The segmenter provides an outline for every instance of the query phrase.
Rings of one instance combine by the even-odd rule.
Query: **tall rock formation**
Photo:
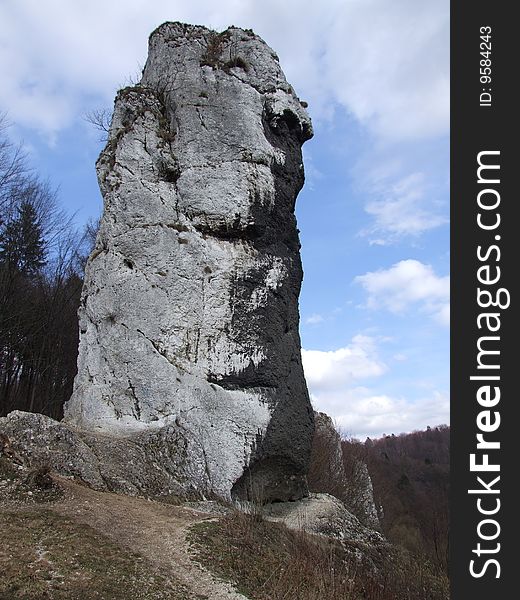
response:
[[[200,478],[200,486],[218,493],[242,498],[256,496],[263,500],[300,499],[307,492],[305,479],[313,430],[313,419],[300,356],[298,301],[302,272],[294,210],[296,197],[304,182],[301,145],[312,136],[312,125],[303,105],[285,78],[275,53],[253,32],[232,27],[219,34],[202,27],[166,22],[150,35],[148,57],[140,83],[117,93],[108,142],[96,164],[105,205],[96,245],[87,266],[80,316],[80,350],[73,396],[66,407],[65,423],[84,431],[157,443],[173,456],[179,445],[183,457],[180,478]]]

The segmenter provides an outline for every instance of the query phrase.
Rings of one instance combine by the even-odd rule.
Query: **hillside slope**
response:
[[[417,556],[429,558],[443,574],[448,572],[449,528],[449,492],[450,428],[444,425],[398,436],[392,435],[374,440],[367,439],[364,444],[354,441],[343,441],[344,456],[361,456],[366,463],[373,483],[375,500],[381,511],[380,519],[383,531],[389,541],[404,547]]]
[[[340,539],[288,529],[284,524],[270,521],[266,509],[256,505],[244,514],[226,504],[208,501],[178,505],[94,490],[71,480],[50,474],[43,469],[26,472],[0,456],[0,528],[3,534],[0,549],[0,600],[129,600],[221,600],[312,600],[325,597],[329,600],[444,600],[448,597],[446,580],[432,572],[428,564],[415,561],[411,555],[384,542],[373,544],[353,539]]]

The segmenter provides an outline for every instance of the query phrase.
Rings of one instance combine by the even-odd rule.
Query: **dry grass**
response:
[[[202,523],[193,527],[191,541],[200,561],[220,576],[234,583],[241,592],[253,600],[373,600],[446,600],[449,595],[446,580],[434,574],[428,565],[416,563],[409,555],[387,546],[371,548],[348,543],[344,545],[334,540],[289,530],[281,525],[236,512],[216,522]]]
[[[161,600],[187,600],[190,596],[174,581],[159,574],[140,556],[122,548],[88,526],[78,524],[53,512],[40,509],[20,512],[4,512],[0,514],[0,529],[2,533],[2,543],[0,547],[0,600],[89,600],[93,599],[116,600]]]
[[[202,523],[195,526],[192,531],[192,541],[202,562],[213,569],[217,574],[234,583],[240,592],[254,599],[273,600],[334,599],[339,598],[345,600],[351,598],[350,581],[338,579],[335,568],[338,562],[338,545],[331,540],[324,539],[319,545],[310,540],[308,535],[301,532],[294,533],[281,525],[264,521],[253,516],[236,513],[229,517],[225,517],[219,522]],[[292,582],[290,592],[287,585],[288,581]]]
[[[53,481],[49,467],[44,465],[30,469],[20,467],[4,457],[0,456],[0,503],[7,501],[22,504],[48,503],[58,500],[62,495],[62,491],[58,485]]]

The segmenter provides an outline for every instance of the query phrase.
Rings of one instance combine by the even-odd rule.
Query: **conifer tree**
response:
[[[30,201],[23,200],[18,208],[18,214],[14,219],[6,224],[4,230],[0,235],[0,263],[25,275],[35,275],[40,272],[46,261],[45,241],[36,209]]]

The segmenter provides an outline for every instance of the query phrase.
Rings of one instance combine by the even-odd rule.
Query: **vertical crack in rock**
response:
[[[294,212],[296,197],[304,182],[301,145],[313,135],[309,116],[281,70],[275,53],[252,31],[231,27],[220,34],[199,26],[166,22],[150,35],[148,58],[139,84],[118,91],[108,141],[97,162],[98,177],[105,208],[95,248],[87,266],[80,315],[81,339],[74,393],[66,408],[66,422],[89,432],[157,440],[167,447],[169,436],[185,451],[182,476],[185,485],[204,487],[222,495],[266,501],[298,499],[307,493],[306,479],[314,421],[301,364],[298,301],[302,277],[298,232]]]
[[[133,400],[134,405],[133,408],[133,414],[136,419],[139,420],[141,419],[141,412],[139,400],[136,394],[135,388],[130,379],[129,377],[128,380],[128,388],[130,391],[131,396]]]

